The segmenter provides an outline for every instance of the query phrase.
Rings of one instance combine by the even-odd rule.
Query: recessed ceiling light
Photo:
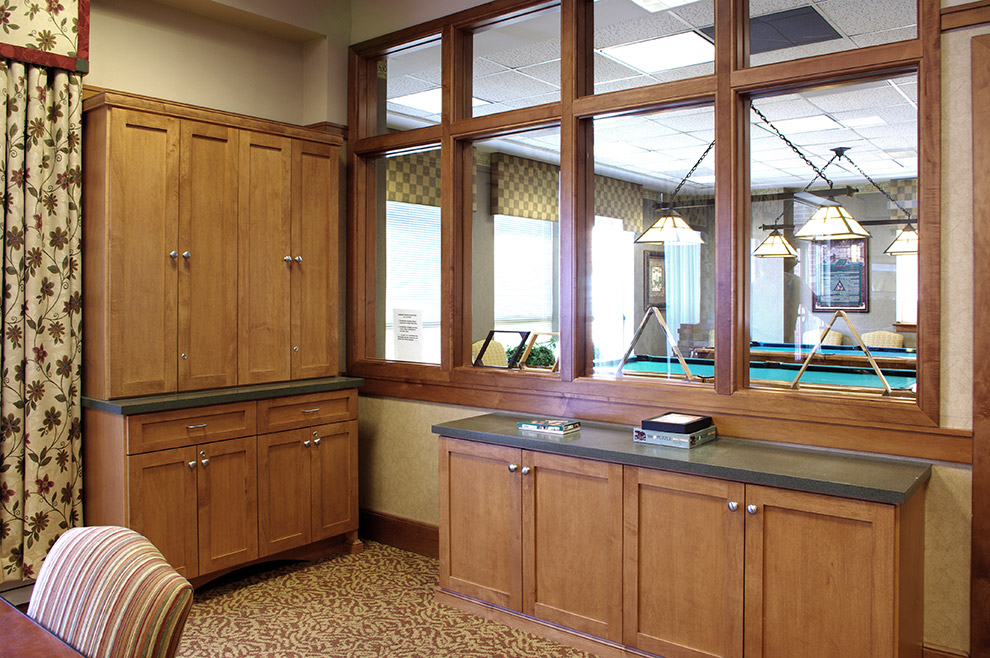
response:
[[[694,2],[696,0],[631,0],[636,4],[646,10],[654,13]]]
[[[807,117],[775,121],[774,124],[782,134],[788,135],[798,133],[829,130],[841,128],[841,125],[831,118],[825,115],[818,115]]]
[[[867,117],[852,118],[840,121],[845,126],[851,128],[871,127],[875,126],[886,125],[886,121],[882,118],[878,116],[865,116]]]
[[[680,34],[600,49],[601,53],[621,63],[644,72],[651,73],[707,62],[714,60],[714,45],[708,40],[694,32],[685,32]]]
[[[442,91],[440,86],[426,91],[410,94],[388,99],[388,102],[408,107],[432,114],[440,114],[442,107]],[[480,99],[472,98],[472,107],[482,106],[490,103]]]

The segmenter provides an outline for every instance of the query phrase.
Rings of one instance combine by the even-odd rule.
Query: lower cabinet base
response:
[[[658,658],[653,654],[647,653],[597,637],[497,606],[438,587],[435,593],[435,598],[438,603],[541,637],[592,654],[601,658]]]
[[[358,530],[350,532],[306,545],[263,557],[246,563],[189,579],[194,588],[198,588],[218,578],[247,567],[270,562],[287,560],[306,561],[313,561],[323,559],[332,555],[344,553],[349,554],[357,554],[363,552],[364,546],[358,536]]]

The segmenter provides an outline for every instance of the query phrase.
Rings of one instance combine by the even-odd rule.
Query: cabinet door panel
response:
[[[313,540],[323,539],[354,530],[358,528],[358,500],[357,421],[324,425],[300,431],[308,434],[313,441],[312,458],[312,488]]]
[[[200,462],[198,482],[199,538],[199,558],[200,572],[204,574],[250,561],[258,558],[257,469],[256,437],[241,438],[200,445],[198,457]]]
[[[338,166],[339,150],[336,146],[299,141],[293,143],[292,204],[293,223],[292,238],[292,256],[302,258],[292,264],[292,379],[335,376],[337,371],[338,344],[337,340],[338,310],[337,274],[338,234]]]
[[[181,162],[179,191],[178,282],[178,389],[187,390],[232,386],[236,384],[237,280],[237,130],[222,126],[183,121],[181,125]]]
[[[290,379],[290,338],[289,327],[290,307],[291,143],[289,139],[242,131],[239,136],[238,275],[238,381],[241,385]]]
[[[894,506],[753,486],[747,486],[747,503],[756,506],[756,514],[748,516],[746,530],[746,656],[771,658],[849,656],[885,657],[894,655]]]
[[[440,437],[440,555],[441,563],[440,586],[506,608],[522,611],[521,486],[519,468],[522,453],[518,449],[480,444]],[[518,465],[514,473],[508,470],[509,464]]]
[[[624,545],[624,642],[637,648],[673,658],[696,658],[712,656],[741,657],[742,648],[744,501],[744,485],[725,481],[627,466],[624,475],[625,534]],[[729,501],[737,502],[737,511],[729,511]]]
[[[530,471],[522,475],[523,491],[523,553],[524,613],[614,641],[621,641],[622,553],[622,466],[614,464],[524,451],[523,463]]]
[[[167,561],[182,575],[188,579],[198,575],[197,534],[197,475],[200,470],[195,447],[187,447],[132,456],[128,458],[128,511],[126,525],[147,538],[160,550]],[[96,482],[89,486],[99,486]]]
[[[258,436],[259,550],[261,557],[309,543],[311,539],[311,517],[310,502],[311,480],[311,456],[315,449],[312,444],[312,438],[306,430],[293,430],[285,432]]]
[[[177,245],[179,148],[178,121],[170,118],[116,109],[112,115],[111,143],[110,206],[113,214],[109,230],[109,337],[110,398],[170,392],[176,391],[176,280],[178,263],[168,255]]]

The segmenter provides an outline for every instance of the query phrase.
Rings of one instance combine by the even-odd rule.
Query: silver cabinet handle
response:
[[[308,448],[309,447],[310,447],[312,442],[309,440],[307,440],[303,442],[304,446]]]
[[[177,258],[179,254],[176,250],[172,250],[168,255],[173,259],[175,259]]]
[[[746,509],[747,513],[751,515],[755,515],[758,511],[758,507],[753,504],[749,504],[751,505],[747,505]]]
[[[518,467],[516,464],[509,464],[508,467],[509,472],[512,473],[516,472],[516,471]]]
[[[297,263],[301,263],[302,261],[302,257],[300,256],[296,256],[293,260]]]
[[[295,346],[291,349],[293,349],[293,352],[299,352],[299,347],[297,346]]]
[[[319,446],[320,445],[322,441],[321,438],[317,438],[314,440],[314,444],[317,446]]]
[[[207,425],[207,423],[200,423],[202,424],[192,425],[188,425],[186,426],[187,430],[205,428]]]
[[[311,409],[306,409],[300,411],[305,414],[319,412],[321,408],[313,408]]]
[[[188,251],[184,251],[182,254],[183,258],[189,260],[187,259],[191,258],[191,253]]]
[[[207,457],[206,459],[201,460],[202,465],[205,467],[206,467],[209,465],[210,461]]]
[[[183,353],[182,352],[181,357],[183,360],[187,360],[188,358],[188,357],[187,353]]]
[[[531,468],[527,466],[523,466],[520,472],[521,472],[522,475],[527,475],[531,472]]]
[[[188,462],[189,469],[193,469],[196,468],[197,462],[195,460]]]
[[[291,264],[292,260],[291,256],[286,255],[283,259],[284,262]]]
[[[728,503],[728,507],[729,511],[733,512],[737,511],[739,507],[738,502],[734,501],[729,501]]]

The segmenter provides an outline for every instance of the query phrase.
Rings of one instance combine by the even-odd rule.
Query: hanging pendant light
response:
[[[840,205],[820,207],[805,224],[793,234],[795,238],[814,241],[819,241],[864,238],[870,237],[870,233],[864,228],[841,206]]]
[[[884,253],[895,256],[917,254],[918,252],[919,237],[916,229],[911,222],[908,222],[897,235],[894,240],[888,248],[884,250]]]
[[[635,243],[657,243],[687,245],[704,244],[700,232],[692,229],[678,212],[673,207],[673,200],[682,187],[713,148],[715,144],[714,139],[671,194],[667,202],[661,210],[660,215],[648,229],[635,239]]]
[[[797,258],[797,251],[789,244],[777,228],[774,228],[767,238],[754,250],[753,255],[762,258]]]

